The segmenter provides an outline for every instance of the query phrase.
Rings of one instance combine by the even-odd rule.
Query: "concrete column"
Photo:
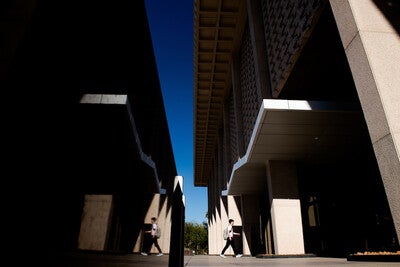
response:
[[[223,228],[227,225],[228,215],[227,217],[227,212],[224,207],[222,197],[219,197],[220,206],[220,210],[217,209],[218,205],[215,205],[215,217],[212,218],[212,222],[211,237],[210,235],[208,239],[209,241],[209,254],[212,255],[219,255],[223,248],[225,244],[225,240],[223,238]]]
[[[157,219],[157,223],[160,223],[159,213],[160,195],[158,194],[154,194],[152,201],[149,207],[144,220],[145,223],[150,223],[152,217],[156,217]],[[164,253],[164,246],[162,240],[164,238],[160,238],[158,241],[160,246]],[[150,252],[151,253],[158,253],[158,250],[154,247],[156,246],[152,246]],[[164,229],[162,229],[164,236]]]
[[[301,211],[298,190],[296,166],[294,162],[284,161],[269,161],[266,163],[267,171],[268,190],[271,208],[271,217],[273,236],[275,254],[304,254],[304,242],[302,226]]]
[[[259,199],[258,195],[242,195],[241,198],[242,202],[243,220],[243,255],[252,255],[260,249],[252,245],[259,243],[259,239],[255,240],[252,239],[260,236],[260,211],[261,209],[259,203]]]
[[[216,183],[215,179],[210,179],[208,183],[208,201],[209,227],[209,231],[208,242],[209,254],[212,255],[216,255],[217,253],[217,239],[217,230],[216,230],[219,226],[217,223],[217,216],[219,216],[218,206],[219,198],[218,193],[217,195]]]
[[[112,195],[85,195],[81,224],[78,243],[78,248],[85,250],[97,250],[101,251],[107,249],[108,235],[111,221],[113,204],[112,199],[113,201]]]
[[[185,203],[185,199],[183,193],[183,176],[175,176],[174,181],[174,188],[172,193],[170,197],[172,201],[171,228],[170,250],[168,264],[169,267],[184,267],[184,225]]]
[[[162,207],[161,205],[158,217],[158,223],[160,226],[162,230],[162,232],[161,236],[158,241],[161,248],[164,254],[168,254],[170,251],[170,247],[171,233],[172,221],[171,214],[172,216],[171,210],[168,206],[168,196],[164,195],[159,196],[164,199],[160,202],[160,206],[162,203]]]
[[[330,0],[331,5],[342,42],[351,70],[367,124],[391,211],[398,239],[400,238],[400,109],[400,92],[399,88],[400,80],[400,41],[399,34],[372,0]]]
[[[221,254],[220,253],[225,245],[225,241],[226,242],[223,238],[223,231],[226,226],[227,226],[229,218],[229,195],[228,197],[224,196],[223,195],[220,199],[221,212],[219,220],[219,225],[217,235],[217,240],[218,240],[217,244],[218,244],[217,254]],[[224,200],[223,198],[228,198],[227,203],[228,201],[228,208],[227,210],[225,209]],[[230,251],[226,251],[227,254]]]
[[[163,252],[164,253],[168,254],[170,249],[169,243],[171,236],[171,209],[168,209],[168,196],[160,194],[154,194],[151,202],[148,208],[144,219],[144,223],[150,223],[152,217],[156,217],[158,225],[162,228],[162,236],[157,240]],[[138,237],[133,248],[132,252],[140,252],[142,248],[142,244],[144,236],[142,232]],[[150,253],[158,253],[158,251],[153,245],[152,247]]]
[[[217,225],[215,216],[213,216],[210,218],[209,229],[208,243],[209,253],[211,255],[217,255],[218,251],[217,240],[217,233],[216,229],[220,226]]]
[[[240,197],[236,196],[229,195],[227,196],[228,210],[226,214],[222,214],[221,223],[221,228],[220,237],[223,242],[223,246],[221,247],[221,251],[222,249],[226,242],[227,241],[222,238],[223,234],[223,229],[228,225],[229,221],[229,219],[233,219],[236,223],[233,225],[240,226],[242,225],[242,219],[239,212],[240,208],[237,204],[238,201],[240,206]],[[226,250],[225,255],[234,255],[234,253],[231,247]]]
[[[213,245],[214,235],[214,226],[215,228],[214,217],[212,216],[208,218],[208,251],[210,255],[215,254],[214,251]]]
[[[229,195],[227,196],[228,204],[228,211],[227,218],[225,226],[229,224],[228,220],[230,219],[234,219],[235,223],[235,225],[242,225],[242,219],[240,214],[241,204],[241,197],[239,196],[235,196]]]
[[[162,237],[158,241],[163,253],[169,253],[169,239],[166,238],[170,236],[170,214],[167,222],[167,217],[160,216],[159,210],[160,200],[161,194],[154,194],[151,202],[148,208],[144,219],[144,223],[150,223],[152,217],[156,217],[157,221],[160,226],[162,230]],[[133,252],[138,252],[142,251],[143,240],[144,238],[144,233],[142,232],[138,237],[133,248]],[[153,245],[150,252],[151,253],[158,253],[157,249]]]

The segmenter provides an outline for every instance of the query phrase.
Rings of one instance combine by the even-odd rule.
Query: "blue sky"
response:
[[[174,0],[170,1],[156,0],[145,0],[146,6],[158,71],[170,132],[178,174],[184,177],[184,194],[186,199],[185,214],[185,221],[190,222],[201,223],[206,221],[207,205],[207,189],[204,187],[194,187],[193,174],[194,174],[193,161],[193,129],[193,92],[194,88],[193,79],[193,68],[194,64],[193,51],[193,0]]]

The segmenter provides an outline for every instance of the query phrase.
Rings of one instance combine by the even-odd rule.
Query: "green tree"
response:
[[[199,254],[208,253],[208,236],[207,223],[200,224],[196,223],[189,222],[185,222],[184,237],[184,242],[185,248],[188,248],[195,251],[195,254]]]

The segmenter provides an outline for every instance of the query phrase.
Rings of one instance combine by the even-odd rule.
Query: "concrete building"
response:
[[[21,227],[13,233],[13,239],[27,249],[26,240],[30,240],[33,247],[40,239],[45,245],[40,254],[52,257],[60,252],[71,251],[86,251],[128,253],[140,252],[144,239],[143,230],[149,226],[151,217],[157,217],[162,233],[159,243],[165,255],[173,250],[178,260],[182,250],[184,210],[183,199],[174,197],[176,191],[182,192],[182,177],[178,176],[175,163],[144,1],[2,1],[0,17],[1,39],[1,87],[4,91],[5,106],[9,104],[8,116],[16,133],[9,139],[13,145],[12,153],[18,155],[18,166],[11,174],[22,205],[14,208],[29,227]],[[16,235],[23,229],[27,229],[28,235],[22,234],[20,242]],[[15,189],[10,181],[10,193]],[[175,240],[171,247],[170,240]]]
[[[208,188],[209,254],[219,254],[224,246],[222,233],[230,218],[235,220],[236,231],[243,234],[237,244],[245,255],[268,254],[311,254],[342,257],[354,252],[398,249],[400,233],[400,35],[400,7],[398,1],[382,0],[302,0],[294,1],[242,0],[194,0],[194,150],[195,186]]]

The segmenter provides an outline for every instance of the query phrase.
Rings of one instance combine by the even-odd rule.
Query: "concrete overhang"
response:
[[[102,164],[101,168],[106,169],[106,168],[118,170],[125,169],[128,177],[132,177],[138,176],[139,170],[143,177],[133,183],[141,190],[151,193],[156,193],[165,194],[166,190],[161,188],[158,176],[155,162],[147,155],[143,151],[139,135],[128,99],[128,95],[94,94],[86,94],[81,97],[80,101],[79,118],[83,124],[82,126],[88,133],[90,137],[85,139],[89,142],[93,139],[97,141],[104,140],[101,144],[101,155],[96,155],[92,153],[91,156],[99,159],[106,158],[107,164]],[[102,160],[99,164],[104,163]],[[125,164],[126,167],[120,166]],[[115,179],[111,176],[110,179]]]
[[[228,185],[225,193],[229,195],[251,194],[265,191],[267,186],[265,162],[269,160],[301,161],[308,162],[319,162],[345,159],[351,153],[345,153],[362,145],[367,131],[362,113],[357,107],[351,104],[315,101],[269,99],[263,100],[247,150],[245,155],[234,164]]]

